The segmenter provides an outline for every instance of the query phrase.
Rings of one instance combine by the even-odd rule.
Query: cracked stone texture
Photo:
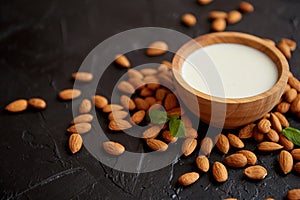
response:
[[[143,174],[130,174],[117,171],[102,164],[89,154],[84,148],[77,155],[71,155],[68,149],[68,135],[65,131],[72,116],[71,103],[57,100],[57,94],[60,90],[73,87],[70,74],[76,71],[85,57],[98,43],[115,34],[133,28],[148,26],[166,27],[179,31],[193,37],[209,32],[210,24],[206,17],[211,10],[221,10],[228,11],[236,8],[240,0],[218,0],[207,6],[199,6],[195,0],[131,0],[127,1],[113,0],[82,0],[67,1],[51,0],[47,1],[27,0],[5,0],[0,2],[0,40],[1,90],[0,135],[0,199],[196,199],[220,199],[230,197],[241,199],[262,199],[269,197],[282,200],[288,190],[300,186],[300,177],[293,173],[283,176],[276,161],[278,154],[258,154],[259,163],[267,168],[268,174],[265,180],[257,182],[246,181],[241,170],[229,169],[229,180],[223,184],[215,183],[210,173],[201,175],[199,181],[184,189],[176,183],[178,177],[182,174],[196,169],[194,161],[198,153],[193,154],[187,158],[180,158],[171,165],[154,172]],[[243,16],[243,20],[237,24],[228,26],[227,31],[240,31],[279,41],[282,36],[299,41],[300,0],[251,0],[255,7],[255,12]],[[48,108],[42,112],[30,110],[19,114],[9,114],[3,110],[6,104],[16,98],[42,97],[47,100]],[[112,65],[99,85],[99,93],[108,97],[115,81],[125,72]],[[128,54],[131,61],[136,65],[149,62],[159,62],[164,59],[171,60],[168,54],[158,58],[147,58],[141,50]],[[187,28],[180,24],[180,15],[187,12],[194,13],[198,19],[197,27]],[[112,138],[125,141],[132,151],[142,151],[145,146],[139,139],[128,141],[125,136],[113,135]],[[300,53],[297,48],[290,61],[291,71],[300,79]],[[210,157],[210,162],[221,160],[225,157],[215,151]],[[299,119],[288,116],[292,126],[300,128]],[[246,142],[246,148],[256,152],[254,143]],[[99,121],[105,125],[106,121],[100,116]]]

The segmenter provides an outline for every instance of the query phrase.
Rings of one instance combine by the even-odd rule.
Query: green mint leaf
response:
[[[158,110],[152,110],[148,112],[147,116],[147,120],[153,124],[165,124],[168,120],[167,112]]]
[[[180,119],[173,117],[175,118],[171,118],[169,122],[169,127],[171,135],[175,137],[185,137],[185,129],[184,124]]]
[[[286,127],[286,128],[282,130],[283,135],[285,136],[296,145],[299,146],[300,146],[300,130],[290,127]]]

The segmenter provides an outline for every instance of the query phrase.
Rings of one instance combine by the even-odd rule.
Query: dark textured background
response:
[[[71,103],[57,101],[57,94],[60,90],[72,87],[73,83],[70,78],[70,74],[76,71],[85,57],[98,43],[115,34],[133,28],[148,26],[164,27],[176,30],[193,37],[209,32],[210,23],[206,20],[210,10],[230,10],[236,8],[240,0],[218,0],[207,6],[199,6],[195,0],[100,0],[75,0],[71,1],[51,0],[47,1],[29,0],[1,0],[0,5],[0,92],[0,103],[1,107],[0,120],[0,199],[193,199],[221,199],[227,197],[235,197],[241,199],[263,199],[267,197],[282,199],[288,190],[300,186],[300,177],[293,174],[284,176],[280,173],[276,160],[277,154],[263,155],[259,153],[259,163],[266,167],[270,173],[264,181],[252,182],[245,180],[241,170],[229,169],[229,180],[223,184],[218,184],[212,179],[210,174],[203,174],[197,183],[183,189],[176,184],[177,179],[182,173],[194,170],[196,153],[187,158],[180,158],[176,164],[154,172],[145,174],[129,174],[116,171],[105,166],[91,156],[84,148],[77,155],[71,155],[67,147],[68,135],[65,130],[72,116]],[[243,20],[237,24],[229,26],[227,30],[246,32],[279,41],[281,37],[287,37],[299,41],[300,0],[251,0],[255,7],[255,12],[244,16]],[[34,97],[39,96],[47,100],[48,106],[46,110],[39,112],[30,110],[20,114],[10,114],[2,110],[13,99]],[[180,15],[186,12],[192,12],[199,18],[196,27],[186,28],[180,24]],[[300,79],[300,52],[298,48],[290,61],[291,71]],[[141,52],[135,52],[129,56],[133,63],[151,61]],[[108,96],[113,83],[111,77],[106,77],[101,93]],[[111,65],[111,74],[120,75],[124,72]],[[221,155],[215,152],[211,155],[211,161],[223,159]],[[291,125],[300,128],[300,123],[290,116]],[[252,142],[246,144],[247,149],[256,150]],[[154,60],[158,62],[169,57],[165,56]]]

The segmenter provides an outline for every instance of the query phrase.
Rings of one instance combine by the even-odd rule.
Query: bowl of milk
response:
[[[175,80],[175,86],[177,94],[189,110],[200,118],[204,122],[211,125],[227,129],[233,129],[250,123],[261,118],[273,108],[278,102],[287,83],[289,68],[287,60],[277,48],[267,43],[261,38],[248,34],[236,32],[218,32],[200,36],[184,44],[176,53],[173,60],[173,72]]]

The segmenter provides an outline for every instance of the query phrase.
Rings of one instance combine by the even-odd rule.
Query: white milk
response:
[[[275,64],[268,56],[258,50],[244,45],[234,44],[215,44],[198,49],[187,57],[182,67],[182,72],[183,78],[190,86],[199,91],[216,97],[235,98],[241,98],[253,96],[264,92],[268,90],[277,82],[278,76],[278,72]]]

